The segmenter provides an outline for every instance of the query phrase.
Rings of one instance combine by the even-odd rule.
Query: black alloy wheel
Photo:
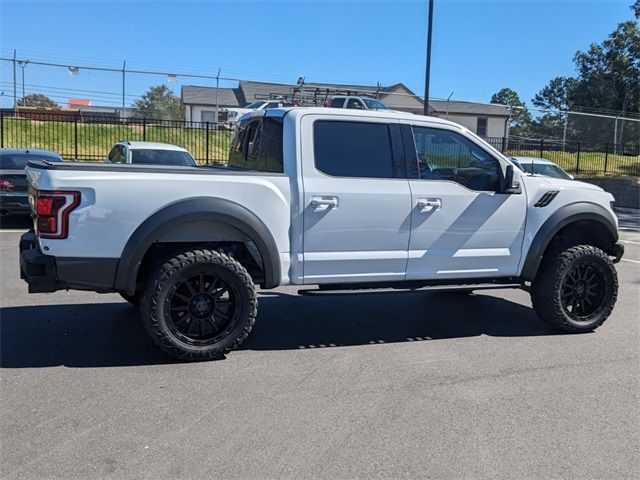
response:
[[[190,272],[187,276],[178,280],[165,302],[167,325],[172,332],[184,342],[194,345],[204,345],[216,343],[226,334],[235,327],[239,319],[240,306],[239,301],[240,296],[237,287],[214,275],[206,272],[194,273]]]

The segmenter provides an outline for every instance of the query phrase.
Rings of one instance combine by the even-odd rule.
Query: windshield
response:
[[[245,108],[250,109],[257,109],[266,103],[265,101],[254,101],[246,106]]]
[[[180,151],[146,149],[131,150],[131,164],[147,164],[166,165],[189,166],[195,166],[196,164],[194,159],[188,152]]]
[[[552,164],[537,164],[525,163],[521,165],[522,169],[527,173],[532,173],[537,175],[541,175],[555,178],[566,179],[571,179],[571,176],[566,173],[562,168],[556,165]]]
[[[0,169],[21,169],[25,168],[28,161],[32,160],[61,161],[60,157],[53,154],[49,155],[29,154],[2,153],[0,156]]]
[[[388,107],[380,101],[373,99],[364,98],[363,100],[369,109],[379,109],[377,110],[384,109],[388,109]]]

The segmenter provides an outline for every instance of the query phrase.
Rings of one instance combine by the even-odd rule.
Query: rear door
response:
[[[403,280],[405,275],[410,229],[411,196],[404,164],[399,126],[396,120],[388,119],[310,114],[302,117],[302,163],[304,194],[303,227],[303,269],[304,283],[341,283]]]

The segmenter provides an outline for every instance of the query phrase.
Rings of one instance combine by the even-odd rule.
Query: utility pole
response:
[[[126,74],[125,76],[126,68],[126,61],[123,61],[122,76],[122,105],[121,120],[124,124],[125,116],[125,82]]]
[[[427,49],[426,61],[425,84],[424,104],[423,109],[423,113],[425,116],[428,115],[429,90],[430,86],[430,77],[431,57],[432,35],[433,10],[434,0],[429,0],[428,19]]]
[[[221,68],[219,68],[216,78],[216,100],[215,119],[216,129],[218,128],[217,125],[219,121],[219,79],[221,71]]]
[[[15,48],[14,50],[13,61],[13,86],[14,108],[14,115],[16,114],[17,110],[17,85],[16,64],[16,57],[17,53]]]

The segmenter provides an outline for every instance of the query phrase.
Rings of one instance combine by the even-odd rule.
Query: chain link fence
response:
[[[14,51],[13,56],[0,56],[0,109],[1,113],[0,146],[41,148],[60,152],[65,158],[83,160],[102,160],[115,142],[122,140],[142,140],[174,143],[188,149],[200,163],[225,163],[232,136],[230,123],[215,123],[224,119],[216,114],[212,122],[184,120],[185,108],[180,102],[181,88],[188,85],[203,87],[236,87],[240,79],[208,74],[150,71],[132,68],[125,63],[103,62],[99,65],[76,64],[20,58]],[[531,109],[536,121],[535,138],[504,137],[486,139],[497,149],[508,155],[546,158],[575,174],[640,175],[640,119],[630,114],[600,114],[585,112],[563,112]],[[310,84],[289,85],[273,84],[273,89],[246,101],[262,98],[285,98],[302,105],[323,105],[331,93],[328,89]],[[171,103],[156,116],[140,108],[142,98],[153,87],[160,87],[171,94]],[[360,94],[375,98],[382,93],[381,87],[335,86],[351,94]],[[384,91],[384,95],[394,95],[411,106],[420,106],[421,99],[413,94]]]

